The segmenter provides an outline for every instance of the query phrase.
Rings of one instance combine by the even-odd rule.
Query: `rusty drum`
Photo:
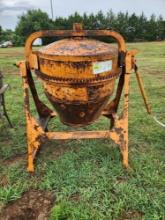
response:
[[[119,75],[121,71],[118,65],[118,49],[113,45],[97,40],[84,37],[70,37],[55,42],[41,48],[36,54],[38,58],[38,69],[34,71],[43,83],[45,93],[51,103],[59,115],[61,122],[71,126],[82,126],[87,125],[98,119],[112,94],[114,89],[115,80]]]

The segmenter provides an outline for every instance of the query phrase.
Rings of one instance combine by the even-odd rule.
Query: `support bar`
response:
[[[112,137],[117,136],[115,132],[111,131],[106,131],[107,130],[103,131],[84,131],[62,132],[46,132],[46,135],[48,139],[62,140],[73,139],[92,139],[96,138],[97,139],[104,138],[108,138]]]

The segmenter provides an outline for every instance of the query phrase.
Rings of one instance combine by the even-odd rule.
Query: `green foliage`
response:
[[[158,16],[160,17],[158,18],[156,24],[157,38],[158,40],[162,40],[165,39],[165,19],[164,21],[162,16]]]
[[[12,41],[13,41],[13,40],[15,36],[15,32],[11,30],[7,29],[8,30],[2,30],[1,26],[0,29],[0,43],[6,41],[10,41],[8,40]]]
[[[21,197],[21,195],[27,188],[27,184],[25,181],[25,177],[26,179],[28,174],[24,172],[22,172],[22,167],[21,169],[20,164],[16,164],[13,166],[9,166],[11,167],[5,166],[7,167],[2,166],[1,169],[1,177],[5,179],[5,185],[3,188],[0,183],[0,202],[7,203],[13,200],[15,200]]]
[[[19,16],[19,20],[15,30],[16,35],[20,37],[19,41],[20,41],[21,44],[23,44],[28,36],[32,33],[40,30],[53,29],[53,24],[51,20],[48,16],[47,13],[43,12],[39,9],[37,10],[30,10],[25,14],[23,14],[20,18]],[[48,40],[44,40],[44,43],[48,42],[46,41]]]
[[[77,12],[67,18],[57,17],[53,23],[54,25],[54,29],[71,29],[73,24],[73,23],[78,22],[82,23],[84,27],[84,29],[111,29],[121,33],[128,42],[149,41],[161,40],[165,39],[165,21],[161,15],[157,19],[154,14],[148,19],[145,16],[143,12],[140,16],[139,14],[139,16],[134,13],[130,15],[129,15],[127,11],[126,13],[120,12],[118,14],[114,14],[112,10],[110,10],[105,14],[101,11],[100,11],[96,14],[90,13],[92,14],[88,14],[84,13],[83,15],[79,15]],[[108,41],[112,41],[108,38],[104,36],[103,40]]]
[[[111,29],[120,32],[128,42],[148,41],[163,40],[165,39],[165,21],[162,16],[157,17],[153,14],[148,20],[143,13],[139,16],[134,13],[130,15],[126,12],[127,13],[119,12],[118,14],[114,14],[112,10],[110,10],[105,14],[101,11],[95,14],[91,13],[92,14],[83,13],[85,14],[81,15],[77,12],[71,15],[66,18],[62,17],[58,17],[53,21],[48,17],[47,13],[43,12],[39,10],[30,10],[25,14],[19,17],[19,20],[15,30],[15,32],[8,30],[4,31],[0,26],[0,41],[12,40],[16,46],[24,45],[26,38],[32,33],[36,31],[48,29],[48,30],[53,29],[72,29],[73,23],[82,23],[85,29]],[[56,37],[52,39],[48,38],[44,38],[43,43],[46,44],[60,38]],[[106,37],[102,38],[102,39],[110,43],[112,40]]]
[[[66,202],[62,202],[53,207],[52,211],[51,209],[50,220],[63,220],[68,219],[70,210],[67,203]]]

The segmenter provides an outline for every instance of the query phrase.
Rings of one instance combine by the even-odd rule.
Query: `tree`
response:
[[[108,29],[115,29],[116,26],[116,22],[117,18],[116,20],[116,15],[114,14],[112,10],[109,10],[106,15],[106,24]]]
[[[2,40],[2,27],[0,25],[0,43]]]
[[[0,41],[5,40],[10,40],[14,41],[15,45],[23,45],[27,37],[32,33],[39,30],[52,29],[72,29],[73,23],[82,23],[85,30],[86,29],[110,29],[118,32],[123,35],[126,41],[134,42],[135,41],[144,41],[165,40],[165,21],[163,17],[159,15],[158,19],[154,14],[148,20],[143,13],[139,16],[134,13],[130,15],[126,12],[127,13],[119,12],[118,14],[114,14],[112,10],[110,10],[105,14],[101,11],[97,12],[96,14],[92,13],[89,14],[85,13],[81,15],[77,12],[67,17],[58,17],[53,21],[48,17],[47,13],[43,12],[40,10],[31,10],[24,14],[20,17],[16,28],[15,33],[10,30],[2,30],[2,27],[0,27]],[[53,38],[43,38],[43,44],[60,39],[60,37],[55,37]],[[109,37],[103,36],[105,37],[99,37],[97,38],[107,42],[112,42],[112,39]]]
[[[88,16],[88,20],[87,29],[97,29],[98,27],[97,19],[95,15],[92,13]]]
[[[162,16],[159,16],[157,20],[157,30],[156,28],[157,34],[157,40],[164,40],[165,38],[165,21],[164,21]]]
[[[82,23],[83,21],[83,19],[81,15],[77,12],[73,13],[75,14],[69,16],[67,20],[68,22],[67,23],[67,27],[68,29],[72,29],[73,27],[73,23]]]
[[[116,31],[117,31],[127,39],[128,27],[129,20],[128,13],[119,12],[117,15],[115,24],[114,29]]]
[[[96,14],[97,24],[98,27],[96,28],[101,29],[106,29],[107,27],[106,20],[106,16],[102,13],[104,12],[100,11]]]
[[[23,45],[24,44],[27,37],[32,33],[36,31],[49,29],[53,29],[53,21],[48,17],[47,13],[43,12],[39,9],[37,10],[30,10],[25,14],[23,14],[20,18],[19,16],[19,20],[15,30],[16,35],[19,36],[19,43]],[[46,40],[45,38],[43,42],[47,42],[47,38]]]
[[[132,41],[136,41],[134,40],[138,38],[138,30],[139,32],[138,27],[138,25],[139,19],[134,12],[128,19],[128,25],[126,31],[127,40],[131,42]]]
[[[152,14],[149,21],[147,22],[146,29],[145,39],[148,41],[152,41],[157,40],[157,25],[156,16],[153,14]]]
[[[147,23],[147,19],[144,14],[143,12],[138,18],[137,25],[137,33],[136,38],[137,36],[137,41],[144,41],[145,39],[146,31]]]
[[[12,41],[14,43],[15,32],[9,29],[5,30],[4,31],[0,25],[0,41],[1,43],[5,41]]]

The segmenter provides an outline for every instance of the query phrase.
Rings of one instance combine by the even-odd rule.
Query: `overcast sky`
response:
[[[165,19],[165,0],[52,0],[53,2],[54,13],[55,17],[58,16],[67,16],[77,11],[81,14],[84,12],[90,13],[91,12],[96,12],[101,10],[105,13],[108,9],[112,9],[116,13],[120,11],[132,13],[140,14],[144,12],[146,16],[150,16],[153,12],[156,16],[161,14]],[[0,25],[5,29],[7,28],[14,29],[16,25],[18,20],[18,16],[30,9],[35,9],[39,8],[44,11],[48,13],[51,18],[50,9],[50,0],[0,0]]]

